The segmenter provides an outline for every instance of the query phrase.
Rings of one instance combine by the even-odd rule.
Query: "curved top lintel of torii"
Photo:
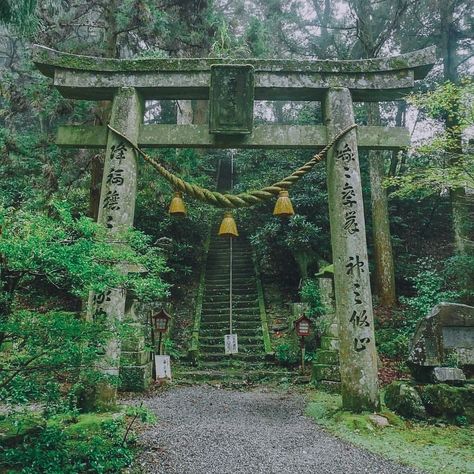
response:
[[[399,98],[412,88],[415,80],[423,79],[436,62],[435,46],[392,57],[355,60],[329,60],[255,59],[179,58],[165,59],[159,58],[121,59],[103,58],[66,53],[35,44],[33,50],[33,62],[43,74],[54,79],[54,84],[65,97],[98,100],[112,98],[115,89],[119,87],[137,87],[148,99],[207,99],[211,65],[252,65],[255,72],[255,99],[266,100],[319,100],[322,91],[330,87],[348,87],[353,93],[355,100],[389,100]]]

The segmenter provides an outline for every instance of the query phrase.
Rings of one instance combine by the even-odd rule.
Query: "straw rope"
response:
[[[356,124],[352,124],[338,134],[317,154],[310,160],[290,175],[275,183],[259,190],[240,193],[238,194],[224,194],[194,185],[187,182],[178,177],[169,171],[154,159],[149,156],[128,138],[123,134],[108,124],[108,128],[128,143],[153,167],[173,186],[173,188],[208,204],[223,208],[236,208],[249,207],[274,197],[278,195],[281,191],[286,190],[311,170],[316,164],[324,159],[330,148],[351,130],[358,126]]]

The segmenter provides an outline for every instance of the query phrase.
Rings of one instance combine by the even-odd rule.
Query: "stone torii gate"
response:
[[[111,126],[142,147],[231,148],[301,148],[320,149],[341,131],[354,123],[353,101],[374,102],[400,99],[414,87],[414,81],[424,78],[435,62],[434,47],[395,57],[352,61],[185,59],[107,59],[68,54],[35,45],[33,60],[42,73],[53,79],[54,86],[68,99],[112,100]],[[341,383],[344,408],[355,411],[377,409],[379,402],[377,378],[377,361],[374,337],[372,299],[370,284],[358,149],[399,149],[410,145],[409,133],[405,128],[362,126],[347,133],[327,155],[327,176],[337,318],[339,326]],[[98,221],[109,230],[111,237],[133,225],[136,190],[137,164],[134,150],[106,127],[86,126],[59,127],[57,142],[58,146],[84,148],[105,148],[106,152]],[[323,101],[324,125],[253,125],[253,100]],[[143,100],[188,99],[209,100],[210,125],[143,125]],[[122,320],[124,313],[126,295],[119,290],[114,290],[95,304],[113,320]],[[121,343],[112,339],[107,351],[113,363],[109,373],[118,375]]]

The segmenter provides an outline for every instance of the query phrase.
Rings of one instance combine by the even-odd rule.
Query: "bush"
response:
[[[124,441],[126,422],[124,416],[115,414],[90,414],[78,417],[68,416],[54,417],[48,420],[47,425],[41,428],[39,432],[29,431],[16,446],[4,449],[1,453],[1,465],[26,474],[40,473],[51,474],[75,474],[80,472],[99,473],[119,473],[122,469],[130,464],[133,458],[133,442]]]
[[[299,361],[300,357],[300,350],[296,342],[289,338],[287,338],[275,346],[275,354],[277,361],[283,365],[294,365]]]
[[[413,331],[420,320],[425,317],[437,303],[453,301],[459,297],[459,293],[448,289],[447,283],[440,273],[433,268],[433,263],[429,260],[421,258],[418,262],[420,270],[415,277],[411,278],[413,284],[416,291],[416,296],[411,298],[401,297],[400,299],[402,303],[406,304],[408,310],[405,314],[408,328]]]
[[[393,318],[390,322],[390,326],[376,329],[376,337],[377,347],[380,353],[392,358],[407,358],[409,342],[413,334],[419,321],[423,319],[437,303],[457,300],[459,293],[450,289],[445,279],[439,272],[435,270],[431,261],[427,259],[421,259],[417,262],[419,269],[418,273],[410,279],[416,291],[416,295],[412,297],[400,297],[400,301],[406,306],[400,316],[397,311],[392,314]]]
[[[321,295],[318,281],[315,279],[306,279],[300,291],[300,295],[302,302],[307,303],[309,308],[307,315],[310,319],[315,319],[325,314],[326,310],[321,298]]]

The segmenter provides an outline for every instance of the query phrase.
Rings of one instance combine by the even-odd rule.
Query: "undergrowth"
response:
[[[341,396],[319,391],[313,394],[312,399],[307,408],[307,414],[329,431],[341,438],[399,463],[411,465],[425,471],[439,474],[468,473],[474,472],[474,455],[472,449],[472,442],[474,438],[474,427],[463,427],[448,425],[433,425],[426,423],[417,423],[405,420],[387,410],[382,411],[381,415],[385,416],[390,422],[390,426],[383,428],[376,427],[370,420],[370,413],[355,414],[341,410]]]

